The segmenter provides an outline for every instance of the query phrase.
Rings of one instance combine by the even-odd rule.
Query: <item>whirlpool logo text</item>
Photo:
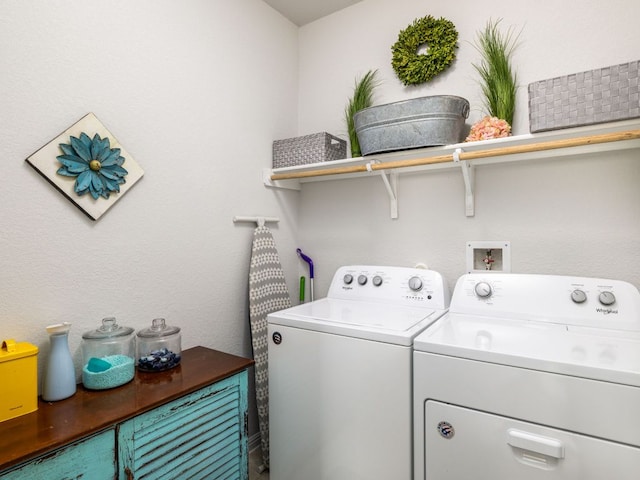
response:
[[[603,315],[614,314],[618,314],[618,310],[617,309],[605,308],[596,308],[596,312],[598,313],[602,313]]]

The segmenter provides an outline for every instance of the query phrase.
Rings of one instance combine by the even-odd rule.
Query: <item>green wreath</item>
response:
[[[398,40],[392,47],[392,65],[397,75],[404,85],[414,85],[427,82],[451,65],[455,57],[455,50],[457,46],[458,33],[453,23],[445,18],[436,19],[431,16],[427,16],[416,20],[404,30],[399,33]],[[426,44],[428,48],[426,54],[418,53],[419,49]]]

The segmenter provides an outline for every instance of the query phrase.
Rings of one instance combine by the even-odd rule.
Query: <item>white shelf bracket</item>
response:
[[[452,154],[455,163],[460,165],[463,177],[465,188],[465,213],[467,217],[474,216],[475,205],[474,198],[474,166],[466,160],[460,160],[460,153],[462,153],[462,149],[457,147]]]
[[[389,197],[390,203],[390,215],[392,219],[398,219],[398,198],[397,194],[398,172],[392,172],[388,174],[382,169],[380,172],[384,185]],[[368,172],[373,172],[371,166],[376,161],[365,164]]]
[[[264,168],[262,172],[263,183],[267,187],[279,189],[285,189],[301,191],[301,186],[299,181],[294,179],[288,180],[273,181],[271,178],[273,171],[269,168]]]

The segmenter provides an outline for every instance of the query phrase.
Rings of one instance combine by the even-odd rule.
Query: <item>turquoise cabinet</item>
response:
[[[247,370],[120,424],[117,428],[119,470],[118,475],[119,480],[206,479],[231,479],[244,480],[248,478],[247,463],[248,456],[246,420],[247,416]]]
[[[39,402],[38,411],[0,423],[0,480],[185,480],[248,480],[248,368],[254,364],[252,360],[201,347],[194,347],[183,351],[181,366],[160,373],[138,372],[132,382],[111,390],[93,391],[80,386],[75,395],[60,402]]]
[[[0,474],[0,480],[20,480],[51,479],[62,480],[73,479],[110,480],[115,478],[116,468],[115,443],[115,436],[114,429],[111,429],[64,447],[16,468]]]

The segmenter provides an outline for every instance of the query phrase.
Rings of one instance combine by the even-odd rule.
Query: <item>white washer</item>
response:
[[[465,274],[456,284],[449,312],[414,340],[414,405],[415,429],[414,480],[512,480],[637,480],[640,476],[640,294],[634,286],[622,281],[576,277],[504,274]]]
[[[412,478],[412,407],[411,384],[412,344],[414,337],[444,313],[449,303],[448,289],[441,275],[431,270],[375,266],[348,266],[337,269],[326,298],[268,315],[270,476],[275,480],[402,480]]]

